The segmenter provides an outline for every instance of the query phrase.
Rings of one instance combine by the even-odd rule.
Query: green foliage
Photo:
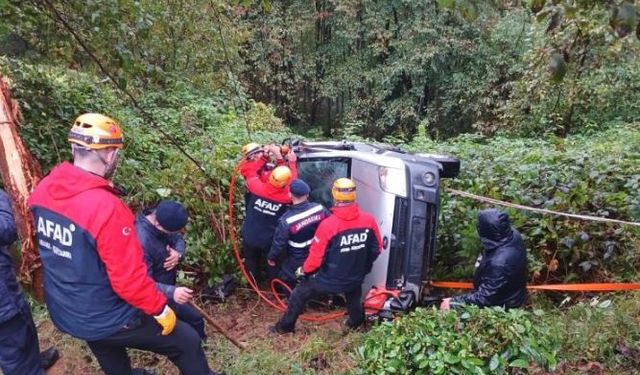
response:
[[[544,1],[531,4],[538,20],[527,30],[525,38],[531,40],[531,46],[520,58],[521,69],[510,84],[512,88],[507,99],[498,103],[497,116],[500,128],[527,136],[537,136],[541,134],[553,134],[564,136],[573,132],[581,132],[602,128],[603,124],[613,121],[637,121],[640,99],[634,85],[640,77],[640,63],[638,58],[640,47],[637,38],[625,38],[615,31],[620,27],[607,23],[613,11],[614,17],[620,7],[622,14],[632,14],[628,7],[634,8],[631,4],[616,5],[612,2],[594,1],[547,1],[543,8]],[[496,130],[479,123],[477,128],[486,133]],[[632,20],[634,29],[637,22]],[[628,24],[627,20],[621,23]]]
[[[565,212],[640,222],[640,199],[637,193],[640,182],[640,134],[637,130],[637,123],[624,126],[614,126],[609,130],[593,135],[573,136],[566,139],[551,137],[547,140],[518,139],[499,137],[488,139],[477,136],[462,136],[446,144],[436,144],[419,137],[407,147],[413,151],[442,151],[457,155],[462,161],[462,170],[458,179],[447,181],[447,186],[484,196],[523,205]],[[632,279],[637,277],[640,231],[635,227],[576,220],[512,209],[507,209],[516,228],[522,232],[530,254],[530,269],[534,282],[557,281],[565,282]],[[445,193],[442,199],[441,223],[439,234],[438,275],[449,277],[470,277],[474,261],[480,250],[475,229],[477,214],[485,205],[472,200]]]
[[[231,26],[229,18],[219,16],[229,8],[226,2],[205,0],[183,2],[179,1],[144,1],[89,0],[85,1],[52,1],[57,10],[93,51],[104,66],[117,77],[121,84],[166,85],[177,79],[188,77],[191,84],[212,89],[223,88],[227,80],[227,72],[221,68],[229,55],[232,63],[236,46],[243,40],[243,33],[220,34],[222,30],[228,30]],[[50,9],[42,2],[12,1],[0,10],[0,17],[12,27],[5,32],[22,47],[14,52],[20,56],[27,56],[37,61],[52,61],[76,68],[97,72],[97,67],[71,34],[60,25]]]
[[[553,370],[557,363],[557,354],[559,347],[559,339],[549,327],[542,325],[542,312],[537,310],[535,314],[516,309],[506,312],[501,309],[480,309],[476,307],[467,307],[460,311],[444,313],[434,309],[419,309],[405,317],[398,318],[392,323],[384,323],[372,330],[365,338],[363,345],[358,348],[356,356],[359,374],[417,374],[421,373],[436,374],[496,374],[513,373],[515,369],[526,369],[532,364],[548,370]]]
[[[640,301],[638,293],[625,293],[617,296],[607,295],[595,297],[591,300],[580,302],[563,311],[559,310],[549,312],[545,323],[560,333],[562,349],[560,355],[561,359],[570,363],[589,362],[597,362],[602,363],[609,373],[629,374],[636,373],[640,360],[640,327],[637,323],[640,318]]]
[[[526,135],[555,134],[562,136],[595,128],[613,120],[632,121],[637,119],[639,97],[634,85],[640,73],[638,38],[624,37],[638,25],[636,8],[634,4],[596,1],[531,1],[524,7],[517,2],[458,0],[431,2],[318,1],[313,8],[305,2],[276,3],[268,12],[261,7],[248,7],[238,17],[249,35],[243,76],[253,95],[275,105],[287,123],[315,133],[320,129],[325,137],[347,134],[379,139],[390,135],[407,139],[415,133],[418,124],[426,121],[430,137],[448,137],[476,129],[487,135],[500,130]]]
[[[214,282],[222,272],[235,272],[237,268],[231,249],[227,210],[227,200],[231,177],[242,145],[249,141],[248,127],[253,138],[266,142],[279,142],[289,136],[270,108],[260,103],[253,103],[245,116],[237,116],[223,94],[197,91],[189,83],[177,82],[169,89],[159,92],[151,92],[139,101],[166,132],[176,139],[188,153],[201,163],[213,180],[208,180],[195,166],[157,131],[153,130],[110,84],[91,75],[44,65],[32,65],[9,59],[1,59],[0,71],[11,78],[13,96],[22,108],[24,119],[20,132],[29,148],[40,162],[46,172],[59,162],[70,158],[66,136],[71,123],[79,114],[92,111],[106,113],[120,121],[124,129],[126,146],[114,181],[128,189],[127,201],[135,211],[165,198],[177,199],[188,206],[191,218],[187,235],[188,250],[186,258],[188,270],[195,272],[199,282]],[[242,187],[240,182],[235,198],[237,213],[242,211]]]
[[[484,134],[506,131],[522,135],[555,134],[561,136],[591,130],[613,120],[635,121],[639,110],[640,46],[632,31],[640,32],[636,3],[588,0],[508,1],[451,0],[419,2],[333,1],[208,1],[177,2],[173,1],[93,0],[82,2],[55,2],[57,8],[120,83],[134,91],[139,88],[164,90],[186,77],[197,89],[224,90],[242,114],[249,97],[272,105],[285,124],[309,134],[338,138],[346,134],[378,139],[390,136],[407,140],[416,133],[418,124],[426,123],[431,138],[445,138],[476,130]],[[51,11],[41,3],[11,0],[0,6],[0,17],[9,24],[0,30],[0,52],[29,61],[53,63],[84,71],[99,72],[89,56],[51,16]]]

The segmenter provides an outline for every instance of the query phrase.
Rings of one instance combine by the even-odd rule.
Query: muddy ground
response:
[[[247,290],[240,290],[224,304],[199,303],[225,329],[248,348],[242,353],[211,328],[207,327],[208,339],[205,348],[210,365],[215,370],[223,369],[229,374],[278,374],[282,373],[303,374],[334,374],[343,373],[351,368],[353,363],[352,350],[361,337],[357,332],[344,335],[340,319],[322,323],[299,322],[296,333],[279,336],[269,335],[267,328],[277,320],[281,313],[259,301],[253,293]],[[53,368],[47,371],[47,375],[88,374],[102,374],[95,359],[84,342],[75,339],[58,331],[46,316],[36,317],[42,351],[52,345],[56,345],[62,356]],[[173,364],[160,355],[132,350],[130,352],[134,367],[143,367],[151,369],[157,374],[180,374]],[[324,313],[321,306],[313,313]]]

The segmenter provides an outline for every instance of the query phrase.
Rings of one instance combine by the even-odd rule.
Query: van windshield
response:
[[[315,202],[322,204],[329,209],[333,204],[331,193],[331,189],[334,181],[339,178],[350,177],[350,166],[351,162],[350,158],[310,158],[306,159],[298,159],[298,168],[299,178],[308,183],[311,188],[309,200]]]

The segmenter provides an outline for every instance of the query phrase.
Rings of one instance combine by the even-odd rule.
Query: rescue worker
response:
[[[295,287],[288,301],[288,308],[275,326],[270,327],[271,332],[281,334],[294,331],[295,324],[307,301],[318,295],[345,293],[348,316],[346,326],[351,329],[359,327],[365,320],[363,305],[361,300],[364,277],[371,271],[373,263],[382,250],[381,234],[377,223],[371,215],[361,210],[355,201],[356,197],[356,187],[354,182],[347,178],[340,178],[335,181],[331,191],[335,204],[332,210],[332,215],[320,223],[311,244],[308,257],[296,273],[298,277],[309,276]]]
[[[516,229],[512,227],[507,213],[496,209],[488,209],[480,212],[478,220],[477,230],[485,251],[478,258],[474,275],[474,288],[472,293],[444,299],[440,306],[443,311],[461,304],[470,304],[482,307],[501,306],[507,308],[519,308],[525,303],[527,296],[527,266],[526,249],[521,235]]]
[[[11,244],[18,239],[18,235],[9,197],[5,190],[0,190],[0,370],[7,375],[25,375],[44,374],[43,370],[52,366],[60,358],[56,348],[50,348],[40,354],[37,332],[28,304],[22,293],[21,288],[17,280],[9,249]]]
[[[137,215],[135,223],[136,231],[144,252],[148,273],[155,281],[157,286],[164,294],[169,302],[169,306],[173,309],[179,319],[191,325],[204,341],[206,338],[204,320],[197,311],[187,304],[192,300],[192,290],[185,287],[176,287],[177,271],[177,266],[180,260],[184,256],[186,249],[186,244],[180,231],[185,227],[188,221],[188,214],[186,208],[180,203],[168,200],[164,200],[158,204],[156,208],[145,209]]]
[[[256,281],[262,279],[259,270],[264,262],[272,243],[273,237],[279,218],[283,215],[291,201],[289,193],[289,184],[291,180],[297,178],[296,156],[291,150],[287,156],[288,166],[280,165],[271,171],[266,182],[261,181],[259,174],[260,169],[266,161],[262,159],[241,171],[245,179],[248,192],[246,200],[246,216],[241,231],[243,242],[243,253],[246,269]],[[284,159],[277,146],[270,146],[270,152],[275,153],[277,160]],[[267,278],[272,278],[276,276],[274,267],[269,267]]]
[[[276,167],[282,165],[286,165],[288,161],[289,147],[285,145],[281,146],[272,145],[262,146],[255,142],[251,142],[242,147],[243,160],[240,166],[240,173],[244,176],[247,172],[254,173],[253,170],[257,170],[257,174],[262,182],[266,182],[272,170]],[[273,157],[275,160],[271,160]]]
[[[145,370],[132,370],[127,351],[128,347],[152,351],[166,356],[185,374],[210,374],[199,336],[187,323],[177,320],[165,297],[148,275],[141,247],[134,228],[134,215],[118,196],[119,191],[110,180],[117,168],[119,152],[123,146],[122,128],[112,119],[101,114],[89,113],[78,116],[68,135],[74,160],[57,165],[37,186],[28,200],[37,230],[37,240],[44,271],[44,283],[46,302],[51,319],[58,329],[86,342],[107,375],[124,375],[138,373]]]
[[[265,148],[257,143],[253,142],[245,145],[242,148],[243,159],[240,166],[240,172],[243,176],[248,172],[253,173],[257,173],[261,180],[261,181],[266,182],[270,173],[273,168],[269,169],[266,166],[268,158],[268,154],[265,150]]]
[[[274,267],[284,257],[283,261],[280,267],[278,277],[292,288],[296,283],[295,271],[302,266],[308,255],[310,245],[316,230],[321,221],[330,216],[330,212],[321,204],[309,202],[308,198],[311,190],[308,184],[302,180],[296,179],[290,183],[290,195],[293,204],[289,209],[280,219],[274,235],[273,242],[267,257],[268,265]]]

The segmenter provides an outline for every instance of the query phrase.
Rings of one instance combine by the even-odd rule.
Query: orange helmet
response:
[[[93,113],[87,113],[79,116],[75,121],[68,135],[68,141],[90,149],[121,148],[124,146],[123,133],[118,123],[114,120],[101,114]]]
[[[271,185],[277,188],[283,188],[288,185],[291,181],[292,177],[292,173],[288,166],[279,166],[272,170],[269,176],[268,181]]]
[[[346,178],[339,178],[334,182],[332,190],[332,195],[336,203],[350,203],[355,202],[356,198],[356,186],[352,179]]]
[[[257,143],[253,142],[247,144],[242,147],[242,153],[244,157],[248,157],[253,155],[261,150],[261,146]]]

